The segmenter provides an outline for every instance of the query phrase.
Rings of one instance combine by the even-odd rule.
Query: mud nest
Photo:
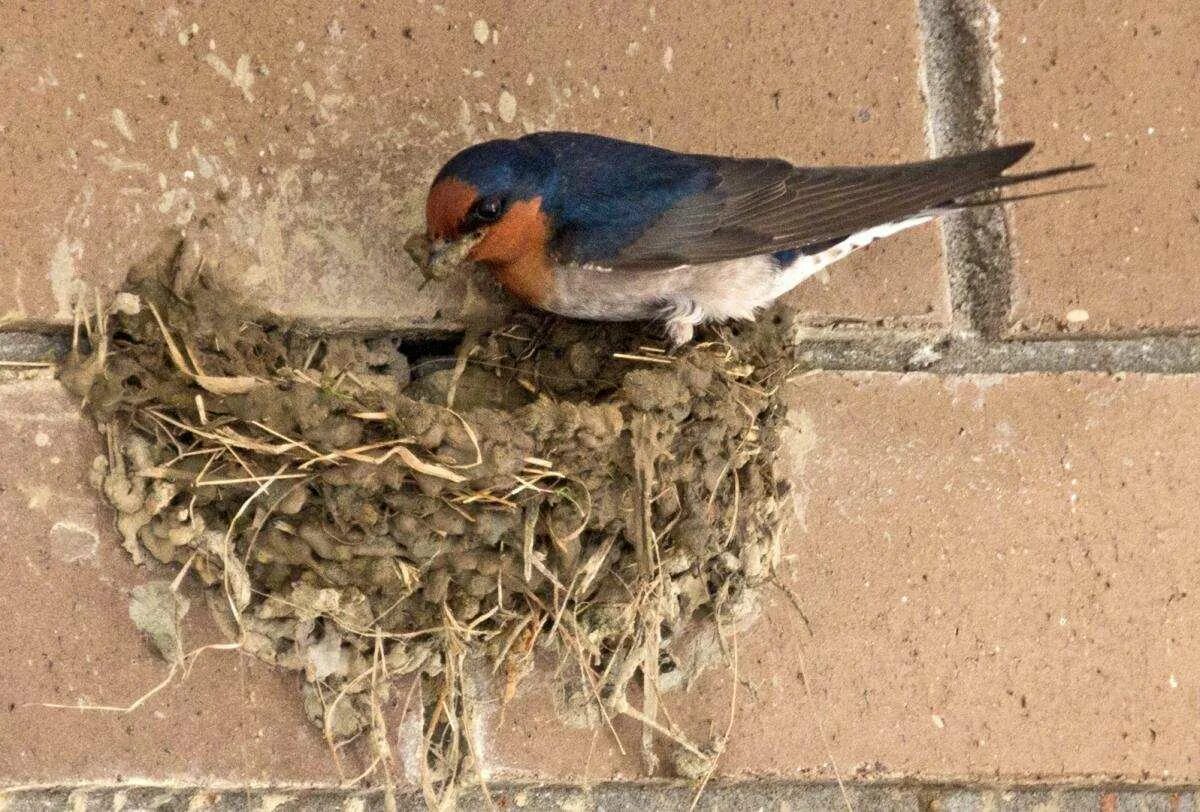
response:
[[[635,330],[519,317],[503,329],[471,333],[448,360],[417,360],[396,338],[313,335],[251,314],[180,268],[178,251],[171,261],[135,273],[126,291],[79,322],[77,347],[61,374],[102,430],[107,452],[95,462],[93,481],[114,508],[125,547],[138,562],[147,556],[182,568],[173,585],[141,598],[136,610],[158,620],[142,624],[168,660],[180,665],[188,656],[171,628],[184,608],[175,594],[185,574],[198,578],[231,644],[277,666],[304,672],[304,707],[334,748],[361,736],[371,743],[386,783],[393,767],[381,704],[394,689],[390,676],[419,674],[412,712],[421,712],[425,744],[421,781],[432,804],[476,775],[470,730],[474,711],[468,672],[475,662],[493,669],[506,703],[538,658],[553,656],[560,710],[604,727],[623,714],[643,723],[646,766],[654,767],[653,740],[666,743],[677,771],[696,778],[710,774],[723,742],[691,742],[655,711],[662,686],[693,676],[702,658],[683,654],[681,641],[706,631],[717,646],[756,613],[758,590],[773,575],[787,488],[772,471],[781,409],[773,393],[791,369],[774,337],[725,337],[668,356]]]

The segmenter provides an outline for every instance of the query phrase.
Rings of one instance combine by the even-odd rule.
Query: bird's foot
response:
[[[685,345],[691,342],[694,336],[695,331],[695,327],[694,323],[688,320],[671,320],[666,323],[664,330],[672,352],[677,351]]]
[[[671,346],[672,353],[678,350],[693,340],[696,326],[705,321],[705,313],[698,303],[690,299],[680,299],[669,304],[664,310],[663,315],[665,335]]]

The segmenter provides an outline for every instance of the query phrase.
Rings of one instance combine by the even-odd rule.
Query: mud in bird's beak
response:
[[[473,234],[456,240],[434,239],[421,235],[421,244],[416,251],[409,252],[427,278],[445,278],[468,261],[469,252],[481,238],[481,234]]]
[[[431,268],[445,252],[450,244],[445,239],[427,240],[427,249],[423,264],[426,269]]]

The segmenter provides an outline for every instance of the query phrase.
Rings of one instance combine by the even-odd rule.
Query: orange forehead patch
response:
[[[427,198],[426,213],[427,236],[431,239],[440,240],[453,240],[459,237],[462,224],[470,208],[478,197],[478,191],[473,185],[454,178],[444,178],[436,183],[431,189]]]

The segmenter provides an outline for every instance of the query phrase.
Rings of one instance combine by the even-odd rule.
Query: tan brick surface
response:
[[[0,386],[0,595],[0,784],[153,779],[261,781],[336,780],[323,740],[303,718],[296,678],[234,654],[218,652],[200,656],[187,679],[170,686],[135,713],[121,714],[45,708],[43,704],[127,705],[161,681],[168,670],[128,618],[129,589],[152,576],[136,569],[118,543],[111,514],[100,505],[85,477],[97,449],[96,439],[56,382],[37,381]],[[218,640],[202,600],[195,600],[189,615],[187,646]]]
[[[1156,331],[1200,326],[1200,277],[1195,272],[1200,260],[1200,83],[1196,46],[1200,33],[1200,9],[1191,0],[1100,0],[1096,2],[1032,3],[1019,0],[998,1],[1002,131],[1009,138],[1037,138],[1043,162],[1095,161],[1100,167],[1094,175],[1107,188],[1018,206],[1014,211],[1016,287],[1013,316],[1017,331],[1052,332],[1064,329],[1095,332]],[[1071,311],[1086,311],[1087,321],[1072,323],[1066,318]]]
[[[422,280],[401,246],[419,222],[423,187],[440,160],[474,140],[536,128],[574,128],[648,140],[673,147],[786,156],[810,162],[894,161],[924,154],[924,111],[918,94],[914,10],[826,0],[783,8],[766,2],[752,8],[714,2],[558,3],[552,16],[537,4],[339,3],[117,3],[6,3],[0,6],[0,251],[0,318],[7,321],[68,320],[80,277],[110,287],[169,230],[203,221],[222,278],[278,310],[324,322],[405,324],[445,321],[455,298],[437,283],[417,291]],[[793,300],[810,318],[940,320],[946,308],[935,230],[927,226],[838,267],[828,282],[812,281]]]
[[[1200,407],[1200,381],[1193,377],[1042,375],[940,378],[926,375],[812,373],[792,386],[793,460],[803,524],[787,543],[783,580],[798,598],[808,625],[779,593],[770,596],[765,618],[739,639],[740,704],[722,769],[726,774],[798,776],[832,771],[919,775],[1034,776],[1111,775],[1195,781],[1200,740],[1194,721],[1200,682],[1200,621],[1192,604],[1200,563],[1194,540],[1198,494],[1194,463],[1200,443],[1192,414]],[[629,755],[622,757],[607,735],[558,727],[543,686],[531,682],[490,743],[495,762],[512,771],[575,779],[638,774],[638,734],[626,725],[620,729]],[[673,718],[697,738],[726,730],[731,673],[717,668],[686,694],[667,698]]]
[[[1031,375],[955,377],[812,373],[793,383],[787,463],[796,480],[802,521],[786,544],[782,581],[799,599],[807,624],[779,591],[767,594],[765,618],[738,635],[739,701],[722,775],[829,776],[834,762],[844,774],[1071,776],[1095,774],[1197,780],[1200,743],[1193,719],[1200,684],[1199,621],[1191,604],[1200,564],[1193,541],[1197,492],[1193,461],[1200,452],[1193,412],[1200,407],[1200,380],[1192,376]],[[322,741],[301,716],[295,679],[227,653],[201,658],[190,676],[131,715],[101,715],[44,708],[38,703],[129,703],[165,673],[127,617],[128,589],[151,575],[130,565],[84,477],[97,445],[55,383],[31,382],[0,386],[0,506],[7,523],[0,537],[0,593],[6,623],[0,628],[0,782],[104,780],[126,777],[328,782],[335,777]],[[603,778],[640,776],[636,726],[618,722],[625,757],[607,732],[564,728],[545,678],[530,679],[508,709],[486,701],[482,750],[492,777]],[[726,730],[731,672],[717,666],[687,692],[665,697],[671,716],[697,739]],[[216,638],[203,621],[189,633],[192,644]],[[400,754],[415,732],[409,723],[396,732]]]

